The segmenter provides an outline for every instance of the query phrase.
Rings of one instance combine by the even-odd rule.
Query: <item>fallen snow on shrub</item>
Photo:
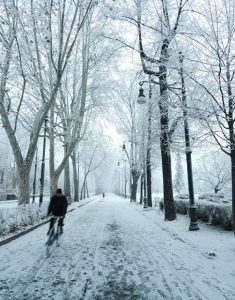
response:
[[[198,218],[205,222],[208,222],[209,224],[218,225],[227,230],[232,230],[232,207],[230,202],[223,203],[220,199],[220,202],[208,200],[202,200],[202,198],[196,201],[197,211]],[[186,214],[188,213],[189,201],[188,199],[184,199],[176,198],[175,201],[177,213]]]
[[[41,220],[46,218],[47,214],[48,204],[48,202],[43,202],[41,206],[39,207],[37,203],[31,204],[27,204],[15,207],[16,208],[9,208],[3,209],[0,213],[0,237],[3,237],[11,233],[15,233],[24,229],[29,226],[32,226],[36,224],[40,223]]]

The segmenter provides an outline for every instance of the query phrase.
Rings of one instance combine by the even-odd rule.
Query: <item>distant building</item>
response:
[[[12,198],[13,200],[14,196],[12,195],[17,195],[18,193],[18,180],[15,167],[11,168],[0,168],[0,201],[7,200],[8,198]]]

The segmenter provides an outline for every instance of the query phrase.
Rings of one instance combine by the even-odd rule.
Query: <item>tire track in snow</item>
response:
[[[83,299],[83,300],[93,296],[95,293],[94,282],[94,278],[91,277],[92,271],[94,276],[94,267],[97,263],[98,258],[98,252],[100,241],[102,238],[102,233],[104,230],[104,223],[97,224],[94,219],[91,213],[92,210],[88,210],[84,216],[79,218],[80,223],[82,224],[76,232],[72,232],[75,225],[77,226],[77,219],[71,226],[71,236],[68,238],[74,240],[73,249],[69,248],[70,255],[71,259],[70,263],[67,262],[67,269],[62,272],[57,273],[57,278],[61,277],[65,281],[68,288],[67,294],[69,298],[65,299],[75,299],[73,300]],[[62,275],[62,273],[67,273],[67,281]],[[97,237],[97,227],[100,234]],[[59,259],[59,253],[58,256]]]
[[[33,267],[26,267],[25,271],[27,274],[22,276],[14,281],[9,282],[6,286],[6,290],[3,295],[4,299],[29,299],[30,291],[37,282],[38,280],[36,277],[40,277],[39,281],[51,282],[51,278],[47,276],[44,278],[46,274],[42,275],[38,274],[46,268],[49,275],[53,268],[51,261],[54,257],[59,256],[57,253],[59,249],[55,244],[49,257],[46,257],[46,247],[43,248],[43,254],[40,254],[38,258],[34,263]],[[35,295],[30,296],[32,299],[36,299],[37,295],[36,295],[39,291],[39,298],[40,300],[41,291],[35,286]],[[82,216],[86,215],[86,210],[82,211]],[[63,242],[61,246],[63,249]],[[70,232],[67,229],[66,232]],[[58,266],[53,267],[57,268]],[[58,278],[58,272],[57,275]],[[57,278],[55,281],[56,282]]]

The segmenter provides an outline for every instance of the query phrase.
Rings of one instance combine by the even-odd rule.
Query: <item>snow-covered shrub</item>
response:
[[[176,206],[176,208],[177,212],[184,215],[187,214],[188,210],[188,209],[187,205],[185,201],[182,201],[177,199],[175,200]]]
[[[34,203],[35,204],[28,204],[20,206],[18,209],[20,217],[20,222],[21,226],[26,226],[33,225],[39,222],[39,221],[47,216],[47,205],[49,204],[41,203],[43,204],[39,207],[38,208],[38,204]]]
[[[5,233],[7,229],[7,227],[6,220],[5,220],[2,212],[0,212],[0,236],[5,234]]]
[[[196,202],[198,218],[205,222],[207,222],[214,225],[219,225],[223,228],[227,230],[232,230],[232,208],[230,204],[226,204],[218,203],[204,200],[200,200]],[[187,214],[188,212],[189,202],[190,201],[181,199],[182,200],[176,199],[175,198],[176,209],[178,213],[183,214]]]
[[[189,195],[187,194],[178,194],[174,196],[176,197],[174,198],[181,199],[189,199]]]
[[[224,195],[220,193],[206,193],[202,194],[198,196],[198,200],[205,200],[214,202],[218,202],[218,203],[223,201],[224,199]]]
[[[17,231],[19,229],[20,229],[19,221],[18,219],[18,215],[16,211],[16,214],[10,214],[6,220],[7,224],[8,230],[10,233]]]
[[[4,213],[0,213],[0,236],[1,236],[8,233],[14,233],[14,232],[23,230],[24,228],[28,226],[32,226],[38,223],[43,219],[47,217],[47,214],[48,202],[43,202],[41,206],[39,207],[37,203],[31,204],[27,204],[19,206],[15,208],[9,209],[4,209]]]

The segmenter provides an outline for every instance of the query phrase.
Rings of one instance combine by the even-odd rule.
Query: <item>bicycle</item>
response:
[[[47,242],[46,243],[46,253],[48,257],[50,253],[53,245],[56,240],[56,245],[59,246],[59,240],[63,232],[62,226],[60,225],[59,224],[59,220],[63,218],[63,216],[61,217],[53,216],[51,217],[55,219],[55,221],[52,228],[50,229]],[[57,228],[56,226],[57,223]]]

